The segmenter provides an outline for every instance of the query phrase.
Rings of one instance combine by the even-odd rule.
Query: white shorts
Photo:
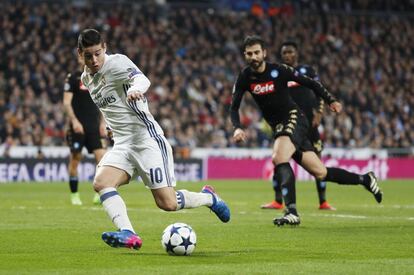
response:
[[[176,181],[174,173],[174,163],[172,149],[170,145],[164,136],[158,135],[154,138],[149,138],[139,144],[129,145],[115,145],[111,150],[106,153],[98,165],[98,167],[105,166],[112,166],[125,171],[133,179],[140,176],[147,187],[151,189],[156,189],[169,186],[176,187]]]

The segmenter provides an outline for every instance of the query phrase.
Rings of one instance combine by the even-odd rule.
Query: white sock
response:
[[[99,193],[103,207],[111,220],[118,229],[123,230],[127,230],[131,231],[135,233],[128,216],[126,206],[123,200],[119,195],[116,188],[111,187],[102,189]]]
[[[211,206],[213,202],[213,199],[211,194],[198,192],[191,192],[187,190],[178,190],[177,192],[176,190],[177,202],[177,210],[183,209],[196,208],[202,206]]]

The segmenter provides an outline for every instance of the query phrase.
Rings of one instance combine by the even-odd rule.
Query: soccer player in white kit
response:
[[[108,126],[113,132],[114,145],[112,150],[108,151],[98,165],[94,181],[94,190],[99,193],[102,204],[109,217],[119,230],[114,232],[104,232],[101,237],[107,244],[113,247],[124,247],[138,249],[142,246],[142,240],[135,232],[127,214],[126,205],[117,191],[118,187],[129,182],[133,178],[140,176],[145,184],[151,191],[158,207],[166,211],[177,211],[184,208],[193,208],[203,206],[209,207],[218,217],[223,222],[228,222],[230,218],[230,210],[224,201],[220,199],[212,187],[207,185],[198,193],[185,190],[175,190],[176,181],[174,175],[174,167],[172,149],[165,137],[161,128],[149,111],[147,99],[144,94],[150,86],[150,81],[127,56],[119,54],[106,55],[106,45],[98,31],[93,29],[84,29],[78,37],[78,53],[85,63],[85,68],[81,78],[83,83],[88,89],[93,100],[102,113]]]

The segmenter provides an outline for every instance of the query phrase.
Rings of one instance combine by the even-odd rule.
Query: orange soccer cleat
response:
[[[329,210],[334,211],[337,209],[333,207],[326,201],[324,202],[321,204],[320,203],[319,210]]]
[[[272,202],[262,205],[261,204],[261,209],[283,209],[284,207],[283,202],[282,204],[275,201],[272,201]]]

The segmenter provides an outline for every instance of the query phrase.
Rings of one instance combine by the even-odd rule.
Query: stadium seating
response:
[[[63,9],[59,3],[36,1],[5,1],[0,8],[3,15],[0,24],[0,144],[21,145],[64,145],[65,119],[62,113],[63,84],[66,74],[76,68],[76,40],[79,30],[90,26],[105,32],[109,52],[127,54],[151,80],[152,84],[149,94],[152,112],[165,130],[167,137],[178,152],[185,152],[194,147],[237,147],[232,141],[232,127],[228,117],[232,86],[238,73],[244,65],[239,47],[245,35],[258,33],[269,43],[268,54],[270,60],[277,60],[278,47],[285,39],[294,38],[300,43],[301,61],[313,65],[319,73],[322,81],[344,104],[346,110],[336,117],[327,111],[321,129],[327,147],[405,148],[414,145],[414,94],[413,59],[414,31],[410,1],[394,1],[397,5],[385,5],[390,1],[324,1],[321,7],[312,6],[312,1],[298,1],[292,6],[257,6],[252,9],[249,5],[234,7],[234,1],[222,1],[221,6],[211,1],[209,10],[205,8],[207,4],[183,8],[178,5],[160,5],[117,4],[107,1],[93,7],[87,5],[75,5],[83,2],[77,1]],[[247,98],[242,107],[242,121],[250,137],[247,147],[269,147],[270,138],[264,131],[260,116],[251,99]],[[364,5],[373,2],[374,6]]]

